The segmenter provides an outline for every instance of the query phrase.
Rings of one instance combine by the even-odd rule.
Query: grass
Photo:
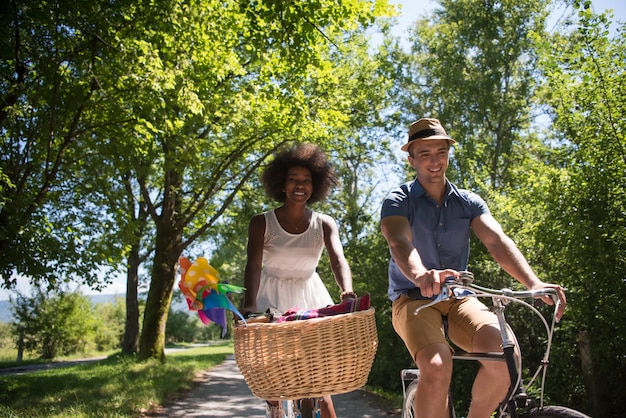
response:
[[[227,355],[233,353],[232,341],[228,341],[209,346],[195,347],[169,353],[164,364],[155,361],[137,362],[135,357],[115,354],[103,360],[74,366],[18,375],[0,376],[0,416],[9,418],[66,417],[138,417],[165,403],[177,393],[192,388],[196,373],[221,363]]]
[[[369,392],[373,393],[377,395],[384,400],[385,403],[391,408],[397,410],[401,410],[403,401],[403,396],[402,391],[398,392],[390,392],[381,388],[368,385],[366,385],[364,389]]]

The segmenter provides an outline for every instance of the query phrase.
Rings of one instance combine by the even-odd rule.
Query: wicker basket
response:
[[[373,307],[363,311],[311,319],[277,323],[240,324],[234,327],[234,353],[236,362],[253,394],[260,398],[270,400],[295,399],[317,397],[353,391],[365,385],[376,353],[378,342]]]

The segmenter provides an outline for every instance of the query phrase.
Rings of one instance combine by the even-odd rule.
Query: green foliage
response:
[[[395,332],[391,323],[391,303],[388,298],[387,293],[388,284],[387,273],[389,258],[389,251],[385,240],[380,231],[376,230],[352,244],[348,247],[347,252],[354,277],[355,291],[359,294],[369,293],[371,297],[371,304],[376,310],[376,321],[379,345],[376,356],[368,381],[370,385],[382,387],[389,391],[401,393],[400,370],[409,367],[413,367],[411,358],[402,341]],[[378,226],[378,219],[373,218],[372,223]]]
[[[626,105],[623,89],[626,79],[626,41],[623,23],[614,38],[610,37],[608,16],[592,14],[587,2],[576,3],[578,14],[578,25],[568,34],[557,34],[544,45],[544,72],[550,87],[545,93],[545,101],[551,105],[555,131],[563,139],[558,162],[561,168],[546,184],[546,215],[539,231],[551,269],[559,272],[562,282],[569,288],[570,306],[567,319],[578,325],[565,328],[563,337],[578,350],[582,371],[578,371],[578,379],[563,387],[564,396],[574,396],[573,402],[584,404],[585,400],[580,387],[581,380],[587,385],[594,416],[625,416],[618,393],[626,376],[626,363],[621,354],[624,341],[626,318],[622,306],[626,291],[626,267],[625,192],[626,184],[625,121],[623,116]]]
[[[94,340],[96,351],[106,351],[120,348],[124,331],[125,320],[126,312],[124,299],[120,297],[116,297],[114,301],[95,305],[94,310],[94,315],[96,319],[96,323],[94,335]]]
[[[491,188],[515,187],[518,180],[511,172],[532,146],[527,137],[530,119],[530,103],[535,87],[535,73],[534,34],[541,36],[547,15],[546,2],[522,2],[514,0],[487,3],[474,0],[459,1],[443,1],[430,17],[418,21],[413,29],[412,55],[406,60],[409,77],[403,95],[406,109],[411,109],[406,118],[438,117],[447,129],[449,134],[458,141],[448,175],[464,186],[486,192]]]
[[[199,330],[195,318],[191,317],[188,312],[174,310],[170,310],[166,325],[166,343],[192,342],[194,341]]]
[[[12,304],[13,313],[16,319],[13,323],[7,325],[11,330],[11,351],[15,353],[22,349],[25,359],[27,353],[45,359],[52,359],[79,354],[87,355],[96,352],[105,352],[119,348],[124,330],[125,308],[122,298],[116,298],[114,302],[110,302],[92,305],[90,298],[76,291],[70,292],[58,291],[50,292],[44,291],[40,288],[31,289],[33,296],[27,297],[19,294]],[[12,361],[16,357],[14,353]]]
[[[13,330],[17,344],[23,346],[24,350],[36,352],[44,359],[52,359],[60,355],[67,355],[86,350],[89,343],[93,341],[96,324],[91,304],[88,298],[77,292],[55,292],[50,294],[37,287],[33,296],[29,298],[19,295],[15,302],[13,313],[15,320]]]
[[[14,361],[16,358],[15,350],[13,348],[14,344],[14,340],[11,327],[9,323],[0,322],[0,361]]]
[[[171,309],[168,315],[165,334],[166,336],[166,344],[188,343],[192,343],[214,341],[221,339],[222,328],[213,322],[207,325],[203,324],[196,313],[191,313],[187,310],[181,310]],[[226,338],[229,338],[227,333]],[[227,315],[231,314],[227,312]]]
[[[90,253],[86,244],[94,233],[82,224],[72,223],[73,215],[82,205],[75,207],[63,199],[63,191],[72,189],[68,182],[75,168],[90,149],[83,141],[90,136],[95,125],[108,126],[112,121],[106,120],[94,121],[99,105],[92,95],[100,87],[98,81],[102,75],[99,65],[107,38],[106,29],[120,24],[111,4],[80,1],[72,3],[56,2],[54,8],[48,3],[11,2],[6,4],[8,10],[0,16],[0,71],[5,75],[0,81],[2,104],[0,111],[0,171],[3,185],[0,192],[0,274],[5,285],[15,282],[14,272],[39,280],[44,279],[54,285],[63,272],[78,272],[88,284],[94,278],[84,274],[107,262],[107,256],[101,253]],[[116,2],[114,7],[119,7],[124,2]],[[81,179],[74,176],[73,183]]]
[[[354,42],[366,43],[353,36],[371,25],[376,17],[391,11],[386,1],[362,1],[265,4],[200,0],[188,3],[165,0],[147,3],[135,2],[60,4],[47,14],[44,5],[12,4],[13,12],[3,15],[3,73],[15,76],[3,79],[3,138],[2,174],[8,177],[0,201],[9,201],[0,214],[4,228],[0,237],[3,277],[9,285],[13,271],[54,282],[54,271],[95,271],[94,264],[117,266],[130,252],[129,269],[153,253],[151,279],[140,349],[143,356],[159,355],[162,349],[164,323],[179,254],[213,227],[248,180],[272,151],[286,141],[304,139],[331,144],[337,131],[345,128],[348,113],[364,105],[353,106],[334,76]],[[99,280],[89,276],[85,282],[98,286]],[[48,254],[47,263],[37,255]]]

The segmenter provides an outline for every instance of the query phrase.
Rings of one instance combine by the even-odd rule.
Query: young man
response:
[[[403,340],[421,372],[415,400],[415,415],[419,418],[432,418],[447,417],[447,399],[452,373],[452,352],[442,331],[442,315],[448,315],[449,338],[462,349],[472,352],[502,352],[500,331],[495,317],[476,297],[446,301],[422,311],[417,315],[413,314],[416,308],[427,303],[440,292],[440,286],[446,277],[457,276],[468,267],[470,230],[480,239],[503,269],[529,289],[548,287],[556,288],[561,301],[558,318],[563,314],[566,301],[563,287],[539,280],[515,244],[503,231],[500,225],[493,217],[483,199],[475,193],[458,188],[447,180],[446,172],[449,162],[449,148],[457,142],[449,137],[438,119],[424,118],[410,124],[408,142],[400,148],[408,153],[408,161],[417,173],[416,179],[391,191],[384,201],[381,212],[381,230],[388,243],[391,253],[388,295],[393,304],[392,322],[395,330]],[[506,395],[509,379],[504,362],[485,361],[481,365],[472,389],[472,401],[467,418],[488,418]]]

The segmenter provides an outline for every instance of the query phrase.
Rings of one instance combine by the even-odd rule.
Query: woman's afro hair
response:
[[[313,187],[312,194],[308,202],[315,203],[324,200],[330,193],[333,187],[337,185],[338,181],[335,175],[333,167],[329,163],[325,154],[318,146],[308,143],[297,143],[290,147],[284,148],[277,153],[274,158],[267,166],[262,175],[261,180],[268,195],[277,201],[283,203],[287,200],[284,190],[288,171],[291,167],[298,166],[304,167],[309,169],[312,175]]]

